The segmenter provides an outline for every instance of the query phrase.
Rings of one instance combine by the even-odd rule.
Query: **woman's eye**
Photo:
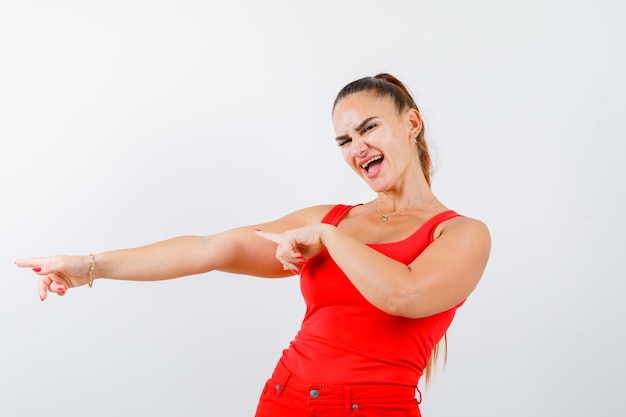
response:
[[[351,142],[351,139],[345,139],[343,140],[342,140],[338,142],[338,146],[341,147]]]
[[[363,131],[363,132],[367,132],[373,129],[378,125],[375,124],[371,124],[373,125],[368,125]]]

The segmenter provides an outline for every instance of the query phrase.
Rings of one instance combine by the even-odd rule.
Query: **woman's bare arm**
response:
[[[95,254],[95,266],[93,278],[104,278],[120,280],[149,281],[163,280],[204,273],[216,270],[262,277],[283,277],[293,275],[292,271],[285,271],[282,264],[276,258],[276,245],[258,237],[254,232],[254,228],[270,228],[274,230],[285,231],[319,222],[331,206],[316,206],[294,212],[277,220],[267,223],[238,228],[207,236],[183,236],[154,243],[140,247],[114,250]],[[32,268],[41,278],[39,284],[40,298],[45,299],[48,291],[56,292],[62,295],[70,288],[87,284],[90,279],[91,256],[60,256],[29,258],[16,261],[16,266]]]
[[[478,283],[484,271],[489,256],[491,244],[489,231],[482,222],[467,218],[455,218],[446,222],[446,226],[438,238],[432,243],[411,263],[407,265],[388,257],[342,233],[338,229],[327,228],[328,232],[325,236],[324,243],[331,256],[361,293],[373,304],[390,314],[412,318],[426,317],[453,307],[469,296]]]
[[[448,220],[437,239],[432,243],[409,265],[394,260],[333,226],[322,224],[312,225],[282,233],[258,232],[260,236],[279,244],[277,258],[289,268],[294,268],[299,257],[306,259],[316,255],[325,247],[333,259],[363,296],[372,304],[389,314],[413,318],[426,317],[453,307],[466,298],[473,290],[481,278],[489,256],[491,243],[488,229],[482,222],[464,217]]]

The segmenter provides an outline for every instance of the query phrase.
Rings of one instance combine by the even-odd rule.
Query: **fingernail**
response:
[[[291,272],[295,274],[296,275],[300,274],[299,273],[299,271],[295,269],[291,269]]]
[[[41,271],[41,268],[32,268],[33,271],[38,273],[39,272]]]
[[[65,293],[65,289],[62,287],[60,287],[56,290],[60,293],[58,294],[63,294]]]
[[[40,299],[43,303],[44,299],[40,294]]]
[[[252,229],[256,232],[261,232],[261,229],[256,228]]]

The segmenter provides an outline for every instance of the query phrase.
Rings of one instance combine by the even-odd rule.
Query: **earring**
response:
[[[412,142],[417,144],[417,137],[413,137],[411,140],[412,140]]]

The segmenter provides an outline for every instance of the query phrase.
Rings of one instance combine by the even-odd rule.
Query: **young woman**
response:
[[[354,206],[336,205],[304,208],[272,222],[239,228],[208,236],[184,236],[140,247],[87,255],[23,259],[16,262],[17,266],[32,268],[39,276],[39,295],[44,301],[49,291],[63,296],[70,288],[92,283],[99,278],[146,281],[168,279],[217,270],[263,277],[282,277],[300,275],[302,290],[307,306],[301,329],[281,357],[273,374],[262,391],[256,417],[283,416],[420,416],[416,392],[419,379],[429,368],[429,363],[459,307],[474,289],[483,273],[490,251],[489,231],[482,222],[462,216],[444,206],[433,194],[430,187],[431,164],[419,110],[405,86],[388,73],[353,81],[339,91],[332,112],[337,144],[346,162],[377,195],[372,201]]]

